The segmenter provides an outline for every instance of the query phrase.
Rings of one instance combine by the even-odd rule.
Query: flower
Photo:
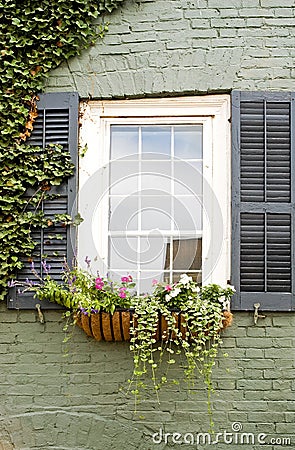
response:
[[[191,279],[193,278],[191,277],[190,277],[186,274],[182,274],[180,277],[179,283],[184,284],[182,285],[186,285],[194,280]]]
[[[170,292],[172,289],[171,285],[166,285],[165,288],[166,291]]]
[[[181,289],[179,288],[175,288],[172,292],[171,290],[170,296],[172,297],[176,297],[181,291]]]
[[[153,279],[152,282],[153,287],[154,286],[158,284],[158,280],[157,279]]]
[[[99,277],[95,279],[95,288],[98,290],[102,290],[104,285],[103,279]]]

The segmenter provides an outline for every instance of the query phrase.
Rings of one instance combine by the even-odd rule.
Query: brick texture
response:
[[[125,393],[132,370],[132,360],[127,343],[99,343],[86,336],[82,330],[76,327],[69,343],[63,344],[64,334],[59,312],[45,312],[46,324],[41,326],[34,313],[26,311],[19,312],[7,311],[1,304],[0,313],[5,320],[1,321],[0,336],[0,356],[2,381],[0,387],[0,450],[47,450],[51,449],[82,450],[121,450],[138,449],[143,450],[177,448],[196,449],[197,439],[203,439],[209,427],[207,412],[206,395],[201,382],[191,391],[183,384],[172,386],[160,394],[162,404],[158,405],[150,393],[147,401],[138,406],[138,411],[135,415],[133,400]],[[290,449],[295,445],[294,424],[295,405],[294,320],[292,313],[279,314],[270,313],[254,327],[251,313],[236,313],[234,323],[223,335],[223,344],[214,372],[214,384],[217,391],[212,400],[215,431],[223,440],[225,430],[227,442],[219,441],[218,448],[239,450],[241,446],[242,432],[255,441],[257,445],[248,448],[260,448],[257,443],[261,432],[265,435],[265,441],[284,439]],[[200,449],[210,449],[213,444],[208,443]],[[179,373],[173,367],[173,374],[176,378]],[[182,445],[178,444],[174,439],[182,439]],[[268,444],[269,449],[278,448]]]
[[[104,98],[138,97],[149,95],[219,92],[231,91],[231,89],[290,90],[294,89],[295,5],[294,0],[189,0],[153,0],[145,1],[125,0],[123,7],[106,19],[110,22],[109,31],[104,40],[78,57],[71,60],[54,71],[48,81],[47,90],[79,90],[81,97]]]

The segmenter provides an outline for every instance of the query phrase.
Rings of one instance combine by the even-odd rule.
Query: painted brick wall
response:
[[[236,313],[234,325],[225,332],[222,352],[228,352],[229,358],[219,358],[214,374],[216,393],[213,400],[215,431],[223,433],[218,444],[197,445],[198,433],[207,432],[206,397],[201,384],[190,394],[184,386],[175,387],[163,394],[160,407],[151,400],[140,407],[138,415],[134,416],[132,399],[128,399],[119,388],[127,386],[133,364],[126,344],[112,344],[98,343],[86,337],[78,328],[67,345],[63,344],[63,323],[58,312],[45,312],[46,324],[41,326],[34,312],[20,312],[8,311],[0,305],[0,450],[94,450],[211,449],[262,449],[262,441],[269,444],[266,449],[295,448],[295,351],[295,315],[290,313],[270,313],[255,326],[250,313]],[[47,91],[77,90],[83,98],[139,97],[150,95],[175,95],[199,93],[229,92],[232,88],[294,90],[295,0],[125,0],[125,6],[110,17],[110,30],[104,41],[53,71],[48,81]],[[180,432],[182,443],[173,443],[173,436],[166,434]],[[242,432],[249,433],[250,444],[241,443]],[[271,443],[271,439],[277,439],[277,445]],[[190,445],[191,436],[196,440]],[[221,443],[224,436],[228,443]]]
[[[161,406],[151,399],[138,407],[138,414],[134,415],[133,400],[124,394],[132,368],[132,362],[127,343],[97,343],[76,327],[70,343],[63,344],[63,323],[58,312],[45,312],[46,324],[41,326],[34,312],[8,312],[1,306],[0,355],[2,381],[0,387],[0,450],[24,449],[111,450],[185,448],[189,450],[202,448],[209,449],[214,445],[197,446],[197,439],[204,439],[198,434],[208,432],[206,396],[201,382],[190,394],[184,385],[172,387],[161,394]],[[290,449],[295,447],[294,337],[295,315],[270,313],[254,327],[251,313],[238,313],[233,326],[224,333],[224,343],[214,371],[215,394],[213,400],[215,431],[223,434],[219,438],[218,449],[261,449],[258,440],[268,443],[273,439],[285,441]],[[173,444],[173,436],[166,434],[180,432],[183,444]],[[249,433],[250,445],[242,445],[242,432]],[[281,447],[269,445],[267,449],[276,449]],[[224,352],[229,353],[227,358],[221,357]],[[223,443],[225,431],[227,443]],[[190,444],[193,435],[194,445]]]
[[[110,22],[109,31],[104,40],[81,55],[53,72],[48,83],[48,90],[79,90],[81,97],[108,98],[113,97],[189,93],[223,92],[233,89],[293,89],[295,73],[294,65],[295,51],[295,9],[293,0],[126,0],[124,6],[108,18]]]

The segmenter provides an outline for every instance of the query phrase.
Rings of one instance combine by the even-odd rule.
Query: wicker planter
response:
[[[126,341],[130,340],[130,324],[133,315],[133,311],[128,309],[118,309],[112,314],[104,312],[93,313],[88,316],[78,313],[76,317],[77,323],[85,332],[89,336],[99,341]]]
[[[92,313],[91,315],[87,316],[79,312],[76,317],[76,324],[89,336],[99,341],[106,341],[110,342],[115,341],[130,341],[130,323],[137,320],[133,316],[135,311],[128,309],[118,309],[112,314],[104,312]],[[159,313],[158,325],[155,337],[159,342],[166,335],[167,325],[166,319]],[[180,312],[170,312],[175,318],[178,329],[181,331],[184,338],[186,330],[183,326],[183,318]],[[232,324],[232,313],[225,311],[221,330],[226,328]],[[173,339],[176,337],[172,334],[171,338]]]

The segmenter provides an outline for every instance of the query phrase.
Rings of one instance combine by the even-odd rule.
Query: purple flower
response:
[[[43,269],[46,274],[48,274],[50,272],[51,266],[49,265],[47,265],[46,260],[45,260],[41,262],[42,266]]]
[[[91,261],[88,257],[87,255],[85,258],[85,262],[88,268],[90,268]]]

